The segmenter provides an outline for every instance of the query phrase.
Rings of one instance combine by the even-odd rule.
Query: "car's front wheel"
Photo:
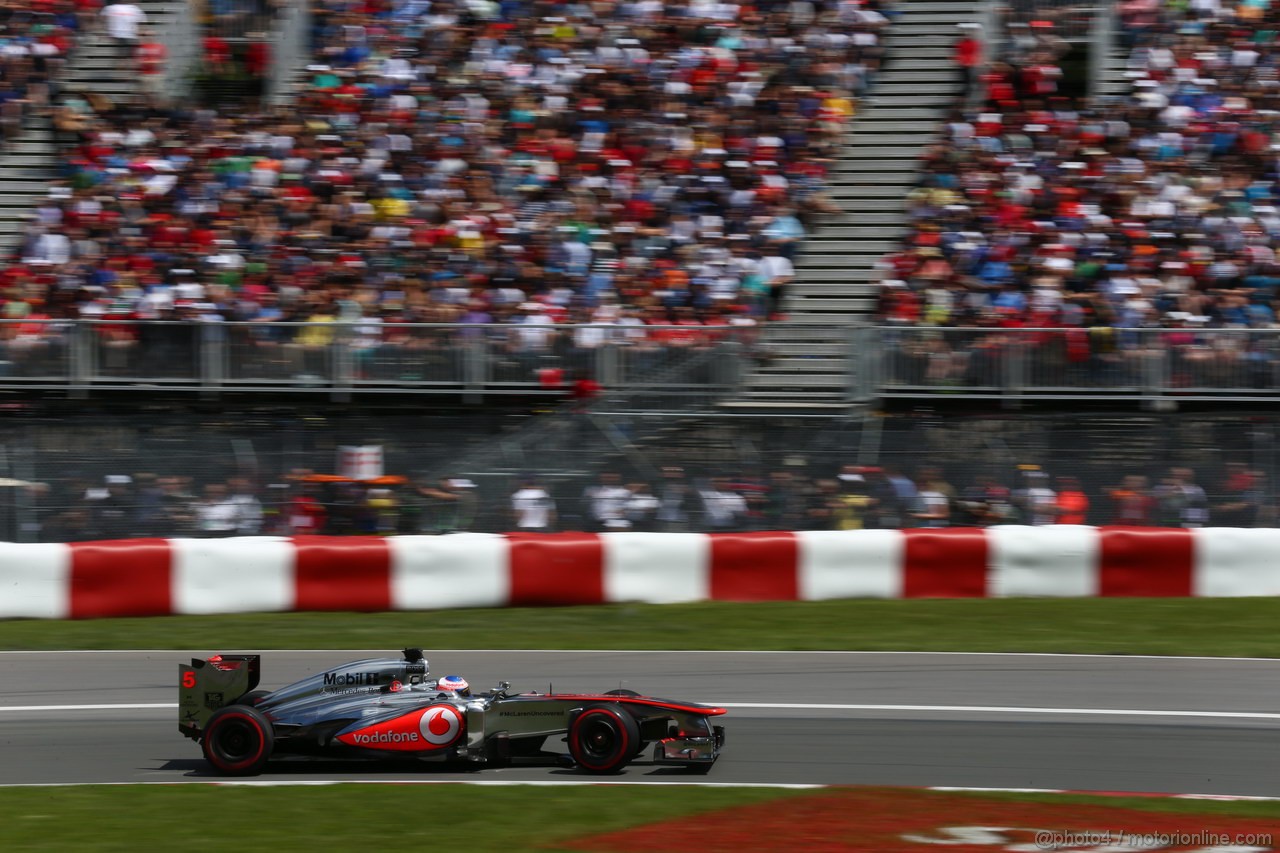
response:
[[[593,773],[609,773],[618,771],[627,765],[636,755],[641,743],[638,723],[627,711],[614,704],[602,704],[587,707],[575,717],[569,728],[568,739],[570,755],[579,768]]]
[[[219,709],[210,716],[202,735],[202,747],[205,758],[216,771],[224,775],[246,776],[259,774],[268,762],[274,745],[274,736],[271,723],[261,712],[248,705],[234,705]]]

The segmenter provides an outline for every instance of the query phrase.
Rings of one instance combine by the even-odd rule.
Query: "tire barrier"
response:
[[[854,598],[1280,596],[1280,530],[1220,528],[1184,529],[1063,526],[1006,526],[983,529],[893,530],[741,533],[465,534],[379,538],[251,537],[220,539],[146,539],[60,544],[0,544],[0,618],[73,618],[254,612],[431,610],[445,608],[585,605],[621,602],[768,601]]]

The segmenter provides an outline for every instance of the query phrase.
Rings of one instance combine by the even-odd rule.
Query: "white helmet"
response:
[[[437,683],[437,688],[442,691],[455,692],[462,696],[466,696],[470,694],[469,684],[464,677],[456,675],[446,675],[439,679]]]

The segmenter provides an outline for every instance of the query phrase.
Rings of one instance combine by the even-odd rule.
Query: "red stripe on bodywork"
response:
[[[508,536],[510,552],[510,606],[536,606],[591,605],[604,603],[604,559],[602,542],[595,534],[559,533],[555,534],[512,534]]]
[[[380,537],[343,537],[303,536],[292,539],[295,553],[295,611],[355,611],[376,612],[391,610],[391,554],[386,540]]]
[[[1100,529],[1101,549],[1098,595],[1106,597],[1188,597],[1193,595],[1194,541],[1190,530],[1174,528],[1105,527]]]
[[[903,531],[905,541],[903,575],[903,598],[942,598],[985,597],[987,593],[988,545],[984,529],[911,529]]]
[[[172,613],[171,578],[172,552],[168,541],[163,539],[137,539],[133,540],[71,543],[70,614],[72,618],[91,618],[168,615]]]
[[[795,535],[789,532],[759,532],[751,533],[711,535],[710,595],[713,600],[732,601],[767,601],[794,600],[798,598],[798,547]]]

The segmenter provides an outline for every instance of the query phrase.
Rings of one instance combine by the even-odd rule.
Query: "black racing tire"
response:
[[[249,705],[230,705],[217,710],[210,717],[204,728],[201,742],[204,756],[217,773],[230,776],[251,776],[260,774],[271,756],[274,744],[273,724],[260,712]]]
[[[233,705],[241,705],[256,706],[272,692],[268,690],[253,690],[241,696],[231,703]]]
[[[614,773],[626,766],[636,755],[640,740],[639,727],[634,717],[617,704],[599,704],[587,707],[575,717],[568,731],[569,753],[578,768],[591,773]]]
[[[627,698],[633,698],[640,697],[643,695],[633,690],[622,688],[607,691],[600,695]],[[635,751],[633,759],[642,757],[648,749],[650,743],[645,741],[641,741]]]

